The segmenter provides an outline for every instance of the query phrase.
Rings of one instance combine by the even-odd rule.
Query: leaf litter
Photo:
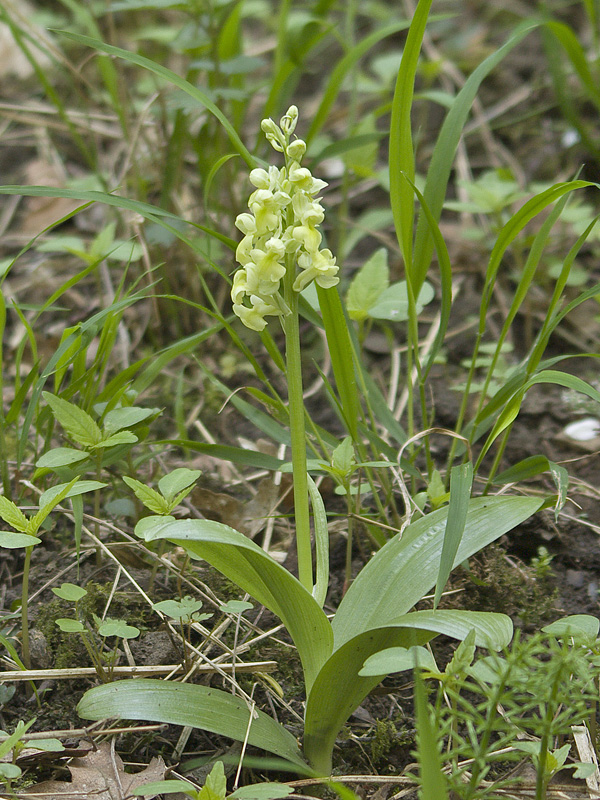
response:
[[[152,782],[164,780],[166,769],[166,765],[161,757],[153,758],[148,766],[143,771],[133,774],[125,772],[123,761],[115,751],[113,743],[103,742],[84,756],[73,758],[67,765],[71,775],[71,781],[48,780],[31,786],[19,793],[26,797],[44,796],[45,800],[65,800],[70,797],[82,800],[92,796],[96,800],[122,800],[132,794],[134,790]],[[158,793],[154,792],[144,796],[150,798],[156,797]]]

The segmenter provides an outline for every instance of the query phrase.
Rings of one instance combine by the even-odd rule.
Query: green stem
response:
[[[286,358],[293,480],[294,505],[299,579],[303,586],[311,593],[313,588],[313,576],[306,452],[305,413],[303,397],[298,305],[298,293],[293,290],[296,268],[294,254],[289,254],[286,258],[286,274],[284,280],[284,290],[285,300],[291,313],[283,319],[286,339]]]
[[[30,564],[33,546],[26,547],[22,584],[21,611],[22,643],[22,661],[27,669],[31,668],[29,640],[28,609],[28,588]]]

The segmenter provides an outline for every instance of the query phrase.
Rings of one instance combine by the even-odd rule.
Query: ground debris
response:
[[[123,762],[109,742],[102,742],[97,749],[91,751],[83,757],[74,758],[68,765],[72,778],[71,782],[52,780],[42,782],[32,786],[20,793],[23,797],[43,795],[44,800],[67,800],[71,797],[81,800],[93,796],[95,800],[122,800],[132,794],[133,790],[147,783],[158,781],[164,778],[166,767],[161,757],[152,759],[151,763],[141,772],[130,774],[125,772]],[[155,792],[146,797],[156,797]]]

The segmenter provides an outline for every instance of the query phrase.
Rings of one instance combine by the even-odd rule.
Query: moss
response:
[[[51,662],[55,668],[69,668],[90,665],[90,658],[79,635],[75,633],[63,633],[56,624],[58,618],[76,618],[75,607],[73,603],[57,598],[48,603],[40,605],[37,611],[36,628],[45,636],[48,652]],[[112,618],[123,618],[130,624],[143,628],[147,627],[149,610],[148,606],[139,598],[123,592],[116,592],[112,597],[109,613]],[[92,622],[95,615],[102,616],[113,587],[112,581],[105,584],[90,582],[85,585],[87,593],[78,603],[78,618],[84,621]]]
[[[398,739],[398,732],[393,721],[389,720],[377,720],[370,749],[371,753],[371,760],[376,767],[387,758],[393,748],[397,745]]]
[[[550,568],[542,573],[534,566],[528,566],[514,557],[507,558],[506,550],[497,544],[492,544],[470,562],[470,573],[458,577],[458,585],[466,591],[456,595],[456,604],[463,608],[481,611],[492,611],[505,613],[524,627],[536,629],[553,617],[558,596],[558,590],[553,584],[553,575]],[[452,588],[458,588],[455,582]]]

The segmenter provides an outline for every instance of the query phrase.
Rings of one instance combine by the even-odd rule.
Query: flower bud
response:
[[[300,162],[304,155],[306,151],[306,143],[301,139],[296,139],[287,146],[286,151],[287,156],[294,161]]]
[[[261,128],[274,149],[280,152],[283,152],[286,144],[285,138],[278,126],[270,118],[262,120],[261,124]]]
[[[280,124],[282,132],[288,136],[292,134],[296,127],[298,116],[298,108],[294,105],[292,105],[281,119]]]

